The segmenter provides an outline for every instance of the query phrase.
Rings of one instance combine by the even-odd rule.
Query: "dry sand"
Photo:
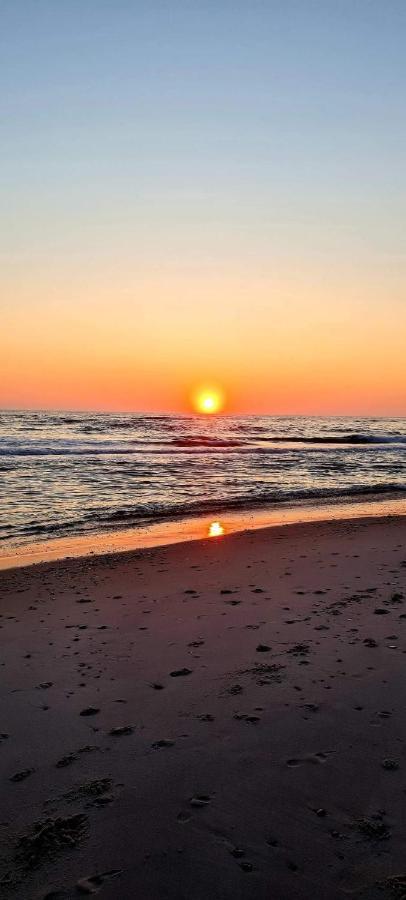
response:
[[[1,678],[0,745],[2,802],[0,815],[2,896],[27,900],[69,898],[98,893],[103,900],[199,900],[253,898],[274,900],[405,897],[406,685],[405,673],[406,573],[406,517],[289,526],[114,556],[70,560],[0,573]]]

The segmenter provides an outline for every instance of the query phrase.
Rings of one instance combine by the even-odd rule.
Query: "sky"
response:
[[[195,386],[210,383],[222,388],[229,413],[406,415],[405,174],[406,142],[406,3],[402,0],[177,0],[2,0],[0,8],[0,178],[2,202],[0,254],[0,403],[1,407],[187,412]]]

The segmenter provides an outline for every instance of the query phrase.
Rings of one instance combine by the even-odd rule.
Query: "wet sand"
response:
[[[264,900],[333,900],[349,897],[371,900],[406,896],[405,827],[406,719],[405,715],[406,517],[290,525],[113,556],[80,558],[0,572],[1,677],[0,752],[2,798],[0,819],[2,896],[30,900],[55,900],[97,894],[105,900],[201,900],[241,898]]]

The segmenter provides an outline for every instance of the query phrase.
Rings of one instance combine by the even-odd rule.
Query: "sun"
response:
[[[211,415],[221,412],[224,406],[224,395],[221,389],[216,387],[201,387],[194,392],[192,400],[194,409],[200,414]]]

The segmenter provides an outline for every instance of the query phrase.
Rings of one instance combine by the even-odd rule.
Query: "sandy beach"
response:
[[[79,558],[0,572],[1,616],[1,893],[22,900],[60,900],[88,894],[116,900],[250,900],[338,900],[349,896],[366,900],[406,896],[405,831],[406,721],[405,717],[406,517],[390,517],[286,526],[110,556]]]

